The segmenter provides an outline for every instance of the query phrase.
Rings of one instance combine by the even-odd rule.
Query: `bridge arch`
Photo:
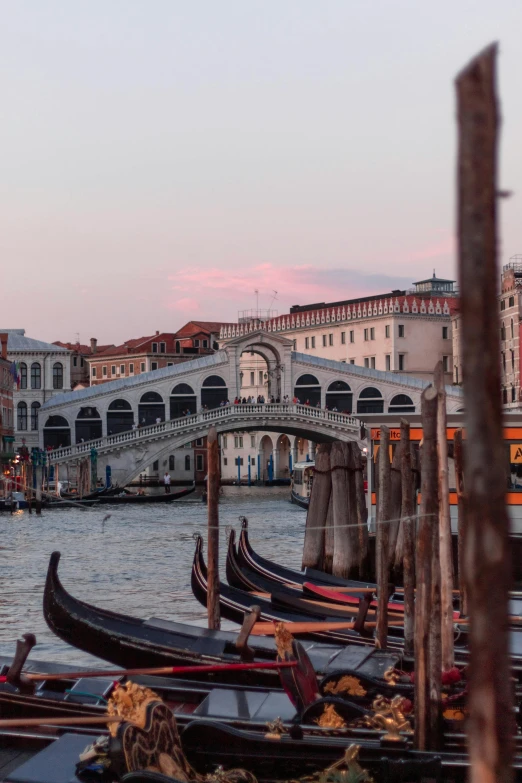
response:
[[[353,395],[350,385],[343,380],[336,380],[328,386],[325,396],[325,405],[331,410],[336,409],[341,412],[350,413],[352,412]]]
[[[294,390],[294,396],[298,399],[301,404],[309,404],[314,407],[318,405],[319,408],[321,404],[321,386],[316,376],[309,373],[304,373],[296,379]]]
[[[384,402],[382,394],[378,388],[371,386],[369,386],[364,388],[360,391],[357,403],[357,413],[359,414],[384,413]]]
[[[138,417],[140,426],[147,426],[156,423],[158,419],[162,422],[165,420],[165,404],[163,398],[159,392],[152,390],[143,394],[140,399],[138,407]]]
[[[108,407],[106,416],[107,422],[107,434],[115,434],[132,429],[134,422],[134,414],[131,403],[127,400],[123,398],[119,398],[111,401]]]
[[[95,439],[102,437],[102,419],[96,407],[92,406],[85,406],[80,408],[75,421],[75,441],[78,443]]]
[[[388,408],[388,413],[411,413],[415,412],[415,406],[412,399],[408,395],[404,394],[398,394],[393,397],[390,401]]]
[[[71,435],[69,423],[65,417],[60,415],[50,415],[47,419],[43,429],[43,437],[44,449],[53,448],[67,447],[71,445]]]
[[[185,414],[187,410],[191,413],[196,413],[197,409],[197,396],[192,387],[186,383],[178,383],[172,390],[170,394],[170,419],[178,418]]]
[[[201,405],[202,409],[213,409],[219,407],[221,402],[225,403],[228,399],[228,390],[226,382],[220,375],[214,374],[206,377],[203,381],[201,387]]]
[[[289,479],[290,475],[290,467],[291,445],[289,437],[285,432],[279,435],[276,443],[275,458],[275,478]]]

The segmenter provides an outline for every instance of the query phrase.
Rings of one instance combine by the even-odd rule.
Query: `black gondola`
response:
[[[43,606],[45,620],[54,633],[72,646],[126,668],[192,664],[231,663],[240,661],[240,654],[236,647],[237,636],[233,632],[213,631],[185,624],[152,618],[144,620],[98,608],[74,598],[65,590],[58,576],[59,552],[51,554],[45,586]],[[397,661],[397,656],[347,649],[325,639],[323,644],[313,642],[305,645],[317,673],[327,673],[341,668],[354,669],[364,665],[364,671],[375,676]],[[191,675],[190,679],[209,679],[279,686],[278,674],[270,671],[223,673],[219,675]],[[256,637],[249,642],[257,660],[275,661],[276,645],[272,638]],[[243,619],[243,611],[237,614],[240,624]]]
[[[149,495],[141,495],[134,493],[115,495],[102,495],[98,500],[99,504],[121,505],[132,504],[163,503],[169,503],[178,500],[191,494],[195,491],[195,482],[192,486],[183,488],[177,491],[168,493]]]

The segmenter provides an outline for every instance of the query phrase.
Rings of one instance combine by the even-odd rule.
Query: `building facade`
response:
[[[52,344],[66,349],[70,351],[71,355],[71,389],[84,388],[90,385],[89,364],[88,360],[92,359],[98,352],[102,353],[115,346],[112,344],[98,346],[97,338],[90,338],[90,345],[82,344],[76,341],[75,343],[56,341]]]
[[[71,357],[69,351],[59,346],[27,337],[24,329],[5,329],[8,336],[7,349],[7,356],[10,363],[15,365],[16,382],[13,394],[14,406],[15,448],[25,446],[29,449],[39,446],[39,416],[41,406],[55,395],[71,389]]]
[[[8,334],[4,332],[0,334],[0,469],[6,469],[10,461],[14,456],[14,428],[13,377],[11,367],[11,363],[8,359]]]

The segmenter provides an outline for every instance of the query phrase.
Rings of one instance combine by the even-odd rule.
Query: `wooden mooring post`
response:
[[[357,444],[351,444],[353,457],[355,474],[354,476],[356,500],[357,522],[358,526],[357,531],[357,536],[358,548],[357,552],[358,568],[358,578],[362,580],[366,579],[369,574],[369,536],[367,523],[368,519],[368,511],[364,485],[364,477],[363,456]]]
[[[218,438],[216,429],[213,425],[209,431],[207,442],[207,503],[208,511],[207,578],[208,584],[207,607],[208,629],[220,629],[219,565],[219,504],[220,476]]]
[[[325,554],[325,529],[331,492],[331,485],[332,481],[331,474],[330,455],[332,447],[331,443],[318,444],[316,449],[314,475],[309,505],[307,513],[302,565],[303,569],[309,567],[321,570]]]
[[[454,435],[454,453],[455,479],[457,498],[458,520],[458,579],[460,603],[460,614],[464,617],[468,617],[467,586],[465,576],[465,529],[464,492],[463,469],[463,433],[462,429],[458,429]]]
[[[497,144],[499,120],[496,92],[496,69],[497,45],[491,45],[473,60],[456,78],[458,113],[458,245],[462,329],[461,334],[462,368],[466,417],[466,449],[464,469],[465,494],[464,498],[466,547],[464,571],[468,587],[470,638],[468,748],[471,768],[469,780],[473,783],[510,783],[514,780],[513,762],[515,727],[509,649],[508,601],[512,578],[509,545],[509,522],[505,502],[506,483],[502,420],[498,301],[497,228]]]
[[[391,481],[391,468],[389,456],[390,433],[388,427],[383,425],[380,429],[380,443],[378,457],[378,473],[379,477],[378,486],[379,497],[376,534],[376,569],[378,594],[377,623],[375,637],[376,645],[382,649],[386,649],[387,645],[388,625],[388,616],[389,532]]]
[[[412,473],[412,460],[410,436],[410,424],[402,418],[400,426],[402,447],[401,460],[401,475],[402,495],[401,516],[403,560],[404,608],[404,654],[411,657],[414,652],[415,573],[415,532],[416,525]]]
[[[352,516],[354,505],[349,496],[350,492],[350,483],[348,472],[351,465],[351,458],[347,443],[336,441],[331,446],[330,461],[332,474],[332,491],[334,534],[334,552],[332,573],[338,577],[349,578],[353,573],[353,569],[357,562],[357,519]]]
[[[438,498],[437,433],[437,390],[429,385],[421,395],[423,439],[421,450],[421,500],[416,549],[416,582],[414,643],[415,655],[415,745],[418,750],[433,750],[438,748],[439,741],[441,668],[440,647],[440,569],[438,559]]]

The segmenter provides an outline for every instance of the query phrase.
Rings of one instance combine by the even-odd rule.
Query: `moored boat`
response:
[[[293,469],[291,483],[291,502],[307,510],[309,506],[311,492],[313,481],[313,476],[315,465],[315,461],[308,461],[304,462],[295,462]]]

